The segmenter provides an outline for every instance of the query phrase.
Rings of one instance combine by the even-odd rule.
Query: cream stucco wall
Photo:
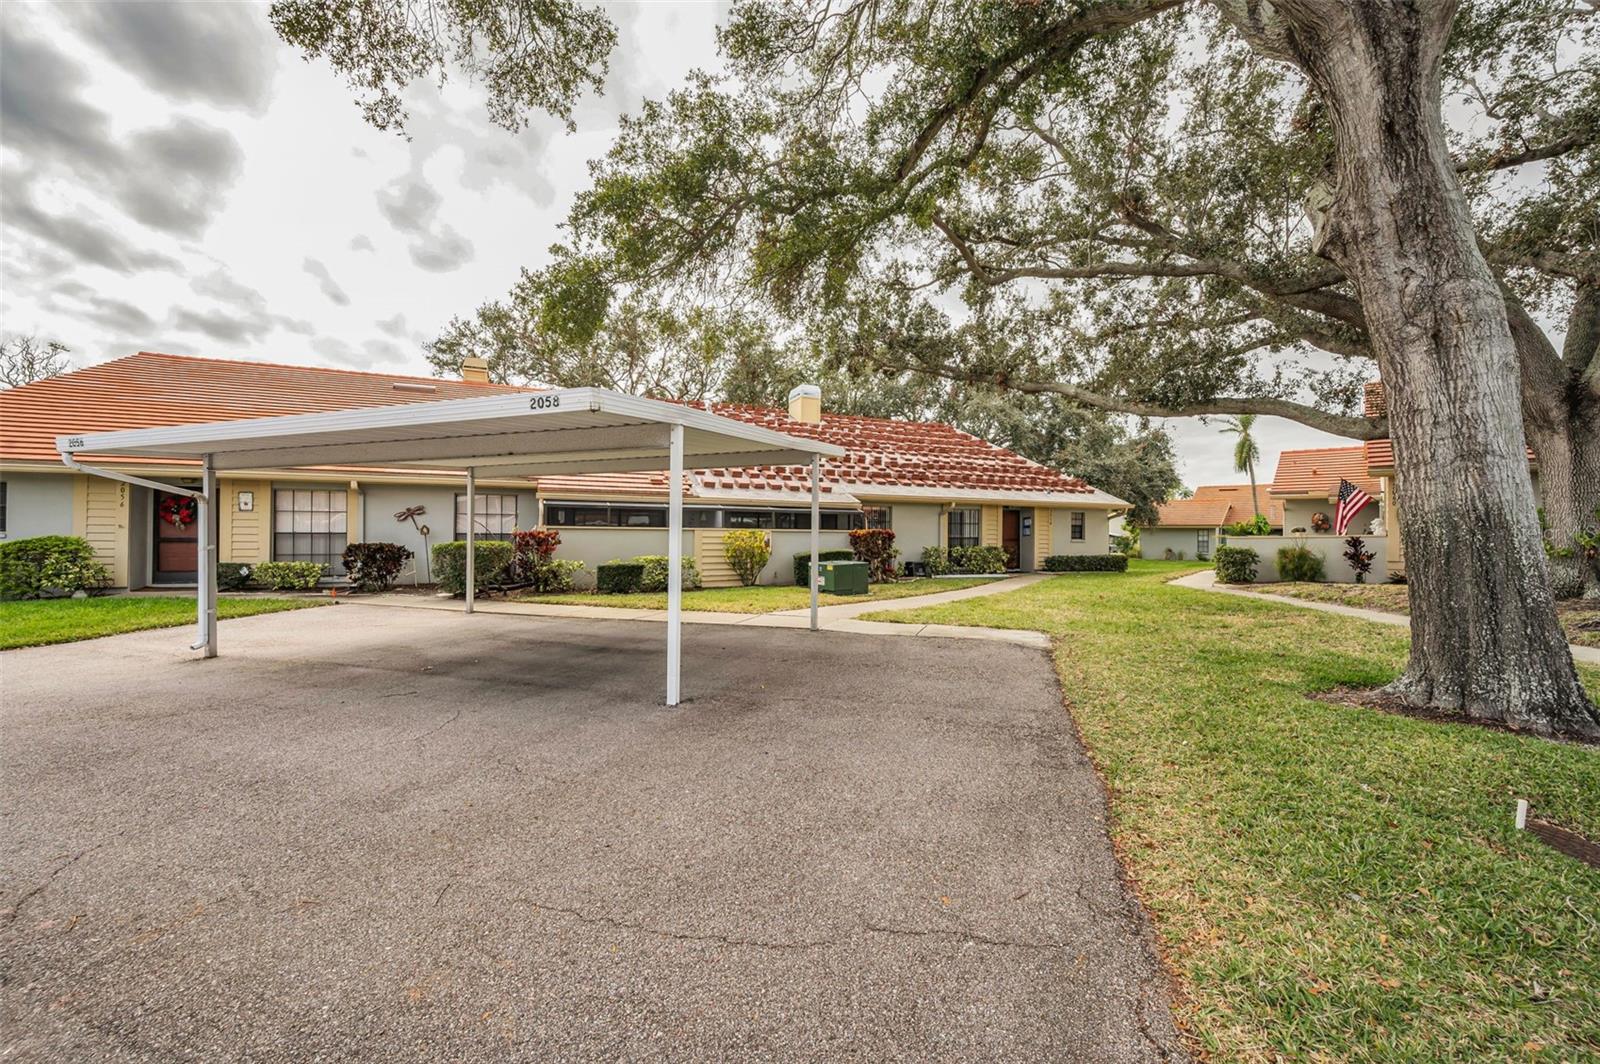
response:
[[[14,540],[46,535],[73,535],[74,494],[76,482],[85,478],[77,475],[8,472],[0,475],[6,486],[7,511],[6,528],[0,539]]]
[[[1170,528],[1148,527],[1140,529],[1140,553],[1143,558],[1158,560],[1165,558],[1167,550],[1171,550],[1175,558],[1181,552],[1184,559],[1191,560],[1196,559],[1198,546],[1197,528]],[[1216,529],[1211,529],[1210,548],[1213,552],[1220,541]]]

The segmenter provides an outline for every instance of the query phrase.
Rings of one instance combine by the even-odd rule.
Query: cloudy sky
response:
[[[585,161],[605,151],[621,114],[678,84],[691,68],[715,66],[714,25],[726,8],[720,3],[635,3],[610,7],[621,32],[605,94],[580,106],[575,135],[546,118],[515,137],[490,123],[472,85],[420,86],[408,96],[410,140],[368,127],[343,84],[322,64],[306,64],[271,31],[263,4],[126,2],[33,4],[0,4],[0,329],[63,341],[80,367],[140,350],[426,374],[421,348],[449,318],[505,293],[523,266],[538,267],[586,176]],[[1173,422],[1187,483],[1233,482],[1229,440],[1209,424]],[[1347,442],[1286,422],[1263,422],[1264,478],[1282,449]]]

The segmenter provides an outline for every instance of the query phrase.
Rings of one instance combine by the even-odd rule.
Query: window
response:
[[[513,494],[488,494],[478,493],[476,497],[476,533],[479,538],[498,540],[509,540],[517,525],[517,496]],[[457,539],[464,539],[467,529],[467,496],[459,493],[455,498],[455,535]]]
[[[763,510],[728,509],[724,513],[724,527],[735,528],[755,528],[770,529],[774,527],[774,515],[772,511]]]
[[[977,508],[952,509],[948,515],[948,546],[952,548],[979,546],[981,539],[981,511]]]
[[[870,529],[892,529],[892,507],[865,506],[863,510],[864,527]]]
[[[5,481],[0,481],[0,536],[4,536],[7,529],[7,499],[8,485]]]
[[[546,502],[544,509],[544,521],[547,527],[595,527],[664,528],[669,525],[668,508],[659,506],[614,506],[602,503],[568,503]],[[716,527],[718,511],[712,508],[684,507],[682,524],[687,528],[705,528]]]
[[[1200,560],[1208,560],[1211,550],[1211,535],[1210,530],[1205,529],[1197,530],[1196,558]]]
[[[1086,537],[1085,533],[1086,515],[1083,511],[1073,511],[1070,517],[1070,540],[1075,541],[1084,541]]]
[[[347,493],[344,489],[280,488],[273,491],[274,529],[273,558],[280,561],[309,561],[321,564],[329,575],[343,575],[342,556],[347,544]]]

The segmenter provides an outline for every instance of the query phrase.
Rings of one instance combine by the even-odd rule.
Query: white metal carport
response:
[[[669,565],[666,704],[680,702],[682,502],[684,468],[809,464],[811,483],[811,628],[817,628],[819,458],[844,454],[840,447],[790,436],[686,406],[589,387],[269,418],[59,436],[56,441],[63,463],[82,472],[197,498],[200,506],[198,604],[200,637],[193,648],[217,656],[217,472],[323,466],[383,466],[465,471],[467,504],[466,612],[474,611],[476,475],[487,469],[497,476],[529,476],[668,469]],[[82,461],[79,456],[120,456],[188,458],[202,465],[202,488],[190,491]]]

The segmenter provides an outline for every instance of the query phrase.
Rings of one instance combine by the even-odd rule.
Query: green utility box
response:
[[[843,595],[868,595],[868,564],[863,561],[823,561],[818,563],[822,576],[821,590],[828,593]]]

